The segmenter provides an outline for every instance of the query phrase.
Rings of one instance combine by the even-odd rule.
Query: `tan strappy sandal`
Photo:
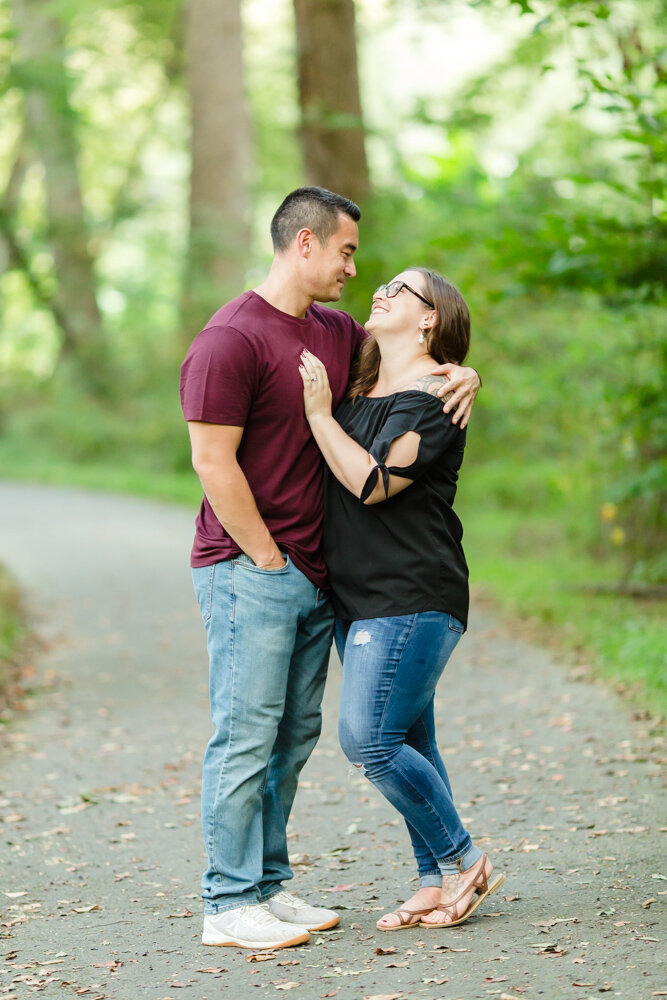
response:
[[[472,884],[474,890],[469,907],[461,917],[456,918],[456,903],[470,891],[470,883],[457,897],[446,904],[440,904],[433,909],[441,911],[453,918],[452,920],[435,923],[419,922],[419,927],[429,929],[457,926],[466,921],[475,911],[486,897],[496,891],[505,880],[505,875],[501,873],[495,876],[489,884],[484,868],[488,857],[484,855],[477,863],[480,867],[480,871],[475,875]],[[464,873],[458,864],[462,874]]]
[[[391,926],[387,926],[381,925],[379,921],[376,924],[377,929],[381,931],[400,931],[412,927],[416,927],[420,926],[420,920],[414,920],[404,919],[402,914],[406,914],[410,917],[416,916],[418,917],[433,911],[434,907],[417,910],[410,910],[403,907],[385,915],[388,916],[395,916],[399,919],[399,924]]]

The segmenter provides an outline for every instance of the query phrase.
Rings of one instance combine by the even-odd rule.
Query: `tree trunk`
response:
[[[192,152],[189,248],[182,303],[182,326],[188,341],[223,302],[242,292],[250,242],[247,187],[251,159],[250,144],[250,125],[243,85],[243,63],[240,0],[186,0],[186,56],[192,120]]]
[[[368,195],[370,187],[364,143],[364,132],[359,91],[355,29],[354,0],[294,0],[298,56],[298,77],[301,112],[301,140],[308,183],[325,187],[362,203]]]
[[[104,366],[102,358],[102,323],[95,296],[96,288],[93,259],[89,246],[77,165],[78,149],[73,114],[69,102],[69,82],[63,60],[65,42],[62,22],[51,13],[52,3],[48,0],[13,0],[14,17],[17,30],[17,44],[23,79],[26,135],[35,155],[43,164],[49,238],[52,248],[57,285],[53,298],[54,314],[63,331],[63,354],[72,356],[89,388],[98,391],[102,387]]]

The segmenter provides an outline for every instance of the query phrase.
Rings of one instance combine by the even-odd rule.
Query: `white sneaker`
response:
[[[338,924],[340,920],[338,913],[328,909],[310,906],[305,901],[285,890],[281,890],[270,898],[267,902],[270,913],[281,921],[307,928],[309,930],[324,930],[332,928]]]
[[[212,946],[223,946],[271,950],[306,943],[310,937],[308,930],[293,923],[284,923],[271,913],[265,903],[241,906],[212,915],[204,915],[202,944]]]

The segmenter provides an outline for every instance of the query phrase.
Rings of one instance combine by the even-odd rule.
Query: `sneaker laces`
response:
[[[271,898],[283,904],[296,907],[300,907],[308,905],[301,899],[287,890],[281,890]]]
[[[269,912],[268,904],[251,904],[238,908],[243,917],[251,920],[257,927],[266,927],[275,925],[276,918]]]

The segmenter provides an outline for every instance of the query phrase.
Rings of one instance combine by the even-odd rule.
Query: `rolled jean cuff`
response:
[[[459,856],[437,862],[442,876],[458,873],[461,870],[466,871],[476,863],[484,854],[478,847],[471,843]]]
[[[422,873],[419,874],[420,887],[433,887],[442,888],[442,872],[438,869],[433,871]]]
[[[259,901],[254,894],[241,898],[237,897],[234,899],[224,903],[217,903],[206,900],[204,907],[204,913],[208,916],[215,916],[221,913],[248,905],[259,905]]]

